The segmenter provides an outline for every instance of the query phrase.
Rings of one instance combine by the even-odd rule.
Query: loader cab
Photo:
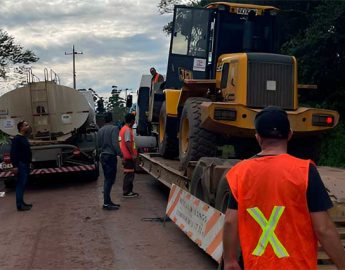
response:
[[[224,54],[246,52],[254,52],[273,53],[277,51],[278,45],[275,24],[277,9],[270,6],[262,6],[233,3],[213,3],[204,8],[198,8],[182,6],[175,6],[167,73],[166,88],[180,89],[184,79],[211,79],[215,78],[217,61],[220,55]]]

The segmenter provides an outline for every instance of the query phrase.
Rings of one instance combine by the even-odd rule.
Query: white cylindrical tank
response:
[[[33,130],[31,139],[37,140],[44,139],[49,139],[63,141],[71,137],[73,132],[82,126],[94,112],[84,95],[72,88],[59,85],[53,82],[35,82],[13,90],[0,97],[0,130],[9,135],[13,136],[17,134],[17,123],[22,120],[26,120],[32,126]]]

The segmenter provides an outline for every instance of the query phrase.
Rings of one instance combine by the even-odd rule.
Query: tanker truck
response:
[[[34,176],[48,174],[77,174],[81,177],[96,180],[99,175],[99,168],[97,158],[97,142],[96,137],[97,131],[97,127],[95,123],[95,112],[93,104],[92,93],[87,90],[80,91],[64,86],[58,84],[57,80],[49,80],[47,75],[45,81],[30,82],[22,87],[13,90],[5,94],[0,97],[0,130],[7,135],[6,141],[1,144],[0,153],[0,181],[3,180],[6,186],[13,186],[14,182],[13,167],[10,159],[11,139],[18,133],[17,128],[17,123],[22,120],[27,121],[32,127],[32,132],[29,138],[32,152],[32,166],[30,174]]]

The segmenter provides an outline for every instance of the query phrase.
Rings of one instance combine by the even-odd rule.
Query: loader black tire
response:
[[[225,172],[222,177],[218,184],[218,185],[215,202],[215,208],[223,213],[225,213],[228,207],[228,203],[230,195],[230,190],[226,177],[226,173],[228,172]]]
[[[172,159],[178,156],[178,145],[177,130],[175,134],[169,134],[166,132],[166,128],[168,121],[168,117],[166,111],[166,102],[164,101],[161,107],[159,118],[159,128],[158,141],[159,151],[160,155],[164,157],[165,158]]]
[[[200,106],[202,102],[209,102],[210,100],[205,98],[199,97],[191,97],[193,98],[188,98],[183,108],[180,121],[179,136],[179,151],[180,169],[186,169],[190,161],[196,161],[203,157],[212,157],[216,156],[217,151],[216,136],[215,134],[207,130],[200,127],[201,119],[201,106]]]

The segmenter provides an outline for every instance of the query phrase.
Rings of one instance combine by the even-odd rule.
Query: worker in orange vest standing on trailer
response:
[[[312,161],[299,159],[287,154],[287,145],[292,135],[288,118],[286,112],[276,107],[267,107],[257,114],[255,120],[256,138],[262,151],[253,158],[239,162],[226,174],[230,189],[229,207],[226,213],[223,235],[224,254],[223,252],[224,269],[240,269],[237,259],[238,248],[241,247],[245,269],[317,269],[317,241],[319,241],[327,253],[339,269],[345,269],[345,253],[337,231],[327,212],[332,207],[332,203],[322,182],[315,165]]]
[[[151,76],[152,74],[151,83],[151,91],[154,90],[155,90],[154,85],[158,83],[160,83],[164,81],[164,77],[160,74],[158,73],[154,67],[151,67],[150,70]]]

